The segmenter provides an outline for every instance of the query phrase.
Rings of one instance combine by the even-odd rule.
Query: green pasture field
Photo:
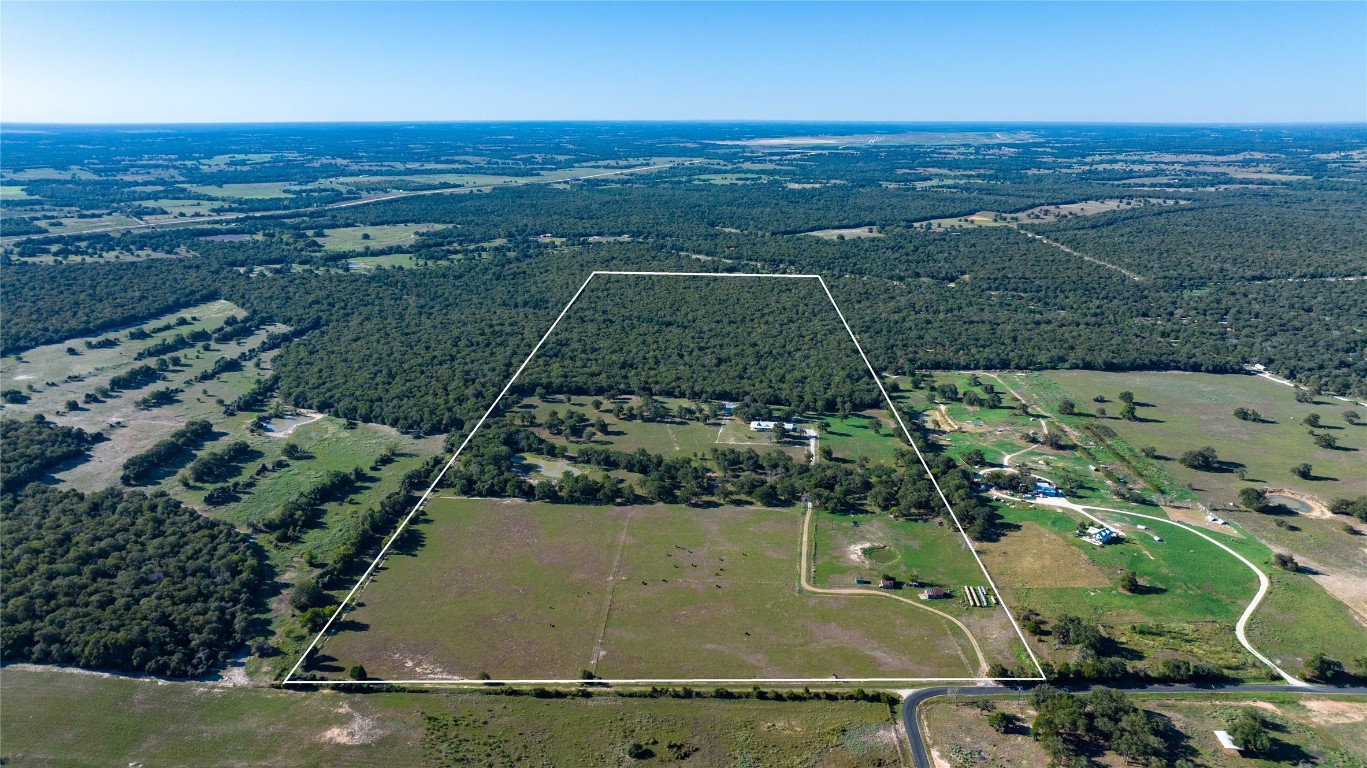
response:
[[[1317,397],[1315,404],[1296,403],[1291,389],[1256,376],[1171,373],[1119,375],[1067,371],[1048,374],[1090,405],[1090,393],[1104,394],[1113,400],[1122,386],[1135,392],[1141,421],[1103,420],[1120,436],[1104,447],[1129,454],[1129,461],[1160,487],[1190,486],[1199,499],[1274,548],[1294,554],[1302,564],[1320,572],[1319,583],[1355,611],[1367,629],[1367,561],[1363,558],[1362,525],[1346,531],[1350,519],[1329,515],[1322,506],[1300,514],[1281,507],[1272,514],[1254,514],[1236,506],[1240,487],[1288,489],[1326,503],[1340,497],[1354,497],[1367,493],[1367,461],[1362,458],[1367,447],[1367,426],[1350,426],[1341,415],[1351,409],[1367,415],[1367,410],[1326,396]],[[1243,464],[1245,481],[1230,471],[1209,473],[1190,470],[1175,460],[1182,452],[1206,445],[1214,447],[1222,460]],[[1324,433],[1335,435],[1343,449],[1329,450],[1314,446],[1303,422],[1309,413],[1319,413]],[[1239,406],[1252,408],[1274,423],[1254,423],[1237,420],[1231,412]],[[1300,479],[1289,472],[1292,465],[1305,461],[1313,466],[1312,480]],[[1162,460],[1146,460],[1136,454],[1135,446],[1156,446]],[[1108,411],[1116,412],[1118,403],[1109,403]]]
[[[1367,426],[1349,426],[1342,418],[1343,411],[1356,410],[1367,418],[1367,409],[1320,395],[1314,405],[1295,402],[1293,389],[1256,376],[1177,373],[1137,373],[1115,374],[1075,371],[1053,371],[1047,375],[1075,395],[1075,401],[1093,411],[1092,395],[1102,394],[1112,401],[1106,404],[1109,414],[1119,413],[1118,393],[1124,389],[1135,393],[1140,421],[1132,422],[1110,417],[1104,422],[1133,446],[1155,446],[1160,454],[1173,460],[1162,462],[1163,469],[1180,482],[1194,484],[1197,494],[1211,506],[1225,507],[1237,500],[1238,490],[1245,485],[1288,488],[1326,500],[1367,494],[1367,461],[1362,456],[1367,447]],[[1214,447],[1222,460],[1242,463],[1249,479],[1242,481],[1232,472],[1210,473],[1191,471],[1174,460],[1184,452],[1207,445]],[[1329,450],[1315,446],[1303,422],[1308,414],[1318,413],[1324,426],[1320,431],[1335,436],[1343,449]],[[1272,423],[1251,423],[1234,418],[1233,410],[1239,406],[1255,409]],[[1318,479],[1304,480],[1290,474],[1292,465],[1309,461]]]
[[[362,605],[348,614],[311,663],[312,670],[335,676],[359,662],[372,677],[387,679],[473,678],[483,671],[497,679],[569,679],[586,669],[606,678],[774,678],[975,676],[976,662],[964,636],[934,614],[874,595],[816,595],[797,591],[802,511],[755,508],[593,507],[447,497],[434,499],[360,597]]]
[[[998,544],[984,544],[984,550],[1001,551],[1002,568],[1015,577],[1002,577],[1019,596],[1015,603],[1054,615],[1071,612],[1077,615],[1094,614],[1114,623],[1175,622],[1204,620],[1227,621],[1232,625],[1257,590],[1257,579],[1244,565],[1191,532],[1169,525],[1150,526],[1164,541],[1156,542],[1144,532],[1125,525],[1125,539],[1100,548],[1072,534],[1082,516],[1044,507],[1033,506],[1025,509],[1001,509],[1008,523],[1042,528],[1078,554],[1067,556],[1056,545],[1040,551],[1032,547],[1012,548],[1013,533],[1007,533]],[[1124,594],[1114,585],[1121,570],[1133,570],[1147,587],[1138,594]],[[1052,572],[1045,577],[1048,586],[1034,587],[1024,574],[1036,568]],[[1063,586],[1058,580],[1073,577],[1075,571],[1081,582],[1076,586]]]
[[[210,768],[246,765],[288,768],[309,766],[448,765],[453,757],[479,766],[548,765],[580,768],[633,762],[624,754],[631,743],[651,744],[657,755],[645,764],[675,763],[666,745],[676,743],[697,750],[681,762],[687,765],[807,765],[837,768],[900,764],[898,737],[886,704],[857,702],[621,698],[608,695],[557,700],[472,693],[308,693],[104,677],[66,672],[8,667],[2,673],[7,705],[0,712],[0,727],[6,734],[0,757],[13,766],[195,765]]]
[[[25,187],[16,185],[0,185],[0,200],[10,200],[33,199],[26,191]]]
[[[956,527],[937,521],[897,521],[886,515],[848,516],[814,512],[811,533],[812,583],[819,588],[855,588],[857,579],[864,579],[876,586],[884,572],[906,582],[917,580],[925,587],[938,586],[951,591],[953,598],[927,601],[926,605],[953,615],[965,623],[981,645],[988,662],[1014,666],[1018,661],[1033,669],[1023,654],[1019,637],[1002,606],[973,607],[963,595],[963,586],[982,586],[992,595],[991,587]],[[891,594],[919,601],[920,589],[907,583]]]
[[[1356,657],[1367,657],[1367,637],[1362,618],[1356,618],[1343,602],[1337,600],[1305,573],[1289,573],[1275,569],[1268,564],[1262,567],[1272,580],[1272,588],[1249,622],[1247,633],[1254,646],[1292,674],[1300,675],[1305,660],[1319,650],[1344,664]]]
[[[1216,768],[1269,768],[1299,764],[1349,767],[1363,765],[1360,755],[1367,754],[1367,704],[1355,698],[1282,694],[1199,694],[1176,695],[1130,694],[1130,700],[1164,720],[1175,740],[1169,745],[1177,753],[1186,753],[1195,764]],[[1047,754],[1028,734],[1035,715],[1024,696],[959,697],[934,698],[919,707],[929,748],[947,759],[973,755],[953,765],[990,765],[1005,768],[1031,768],[1049,763]],[[1229,728],[1241,709],[1252,707],[1269,722],[1273,740],[1273,754],[1262,756],[1228,754],[1220,747],[1212,731]],[[1016,716],[1015,727],[1002,734],[988,725],[987,716],[996,710]],[[1110,753],[1098,764],[1119,765],[1122,759]]]
[[[143,204],[153,207],[158,207],[167,211],[167,215],[145,217],[150,221],[158,221],[173,218],[182,213],[187,217],[212,215],[211,209],[221,204],[217,201],[168,198],[149,201]]]
[[[357,271],[365,271],[380,268],[393,267],[416,268],[420,266],[436,266],[443,262],[425,262],[420,265],[412,254],[406,253],[395,253],[376,256],[365,256],[361,255],[348,257],[347,264],[349,269]]]
[[[1003,505],[1000,509],[1010,529],[999,541],[979,545],[982,557],[1014,611],[1034,610],[1050,621],[1067,614],[1095,620],[1125,646],[1150,661],[1179,655],[1211,662],[1240,677],[1265,680],[1265,668],[1236,643],[1234,624],[1257,590],[1257,579],[1242,563],[1188,531],[1162,524],[1150,526],[1164,541],[1157,542],[1127,519],[1122,542],[1099,547],[1072,535],[1080,516],[1044,507],[1017,508]],[[1136,594],[1123,593],[1117,585],[1120,573],[1126,569],[1134,571],[1145,586]],[[1069,658],[1072,650],[1054,649],[1045,637],[1035,648],[1041,655]]]
[[[723,185],[742,185],[762,182],[768,180],[769,176],[760,174],[738,173],[716,173],[712,174],[699,174],[692,177],[693,183],[699,183]]]
[[[936,608],[953,611],[960,604],[962,585],[988,586],[982,571],[956,528],[936,521],[897,521],[886,515],[860,515],[856,516],[816,513],[813,519],[813,534],[814,585],[822,587],[854,587],[856,577],[876,582],[884,572],[909,582],[914,571],[923,585],[944,587],[953,591],[955,598],[930,603]],[[908,597],[920,590],[907,586],[902,592]]]
[[[872,462],[892,465],[901,451],[908,450],[899,426],[885,411],[878,410],[852,415],[844,419],[834,415],[824,415],[820,417],[827,426],[819,433],[818,446],[829,447],[836,458],[851,461],[865,456]],[[879,427],[880,431],[875,431],[875,426]]]
[[[632,452],[641,447],[652,453],[664,455],[679,455],[706,454],[717,445],[718,431],[722,422],[676,421],[659,421],[651,422],[617,419],[612,415],[612,403],[605,397],[574,396],[567,399],[563,396],[553,396],[548,399],[528,398],[515,406],[515,410],[533,410],[540,424],[544,424],[551,410],[556,410],[563,416],[570,411],[580,412],[592,422],[602,417],[609,429],[608,434],[594,437],[594,444],[620,451]],[[658,398],[667,406],[674,408],[689,401],[672,398]],[[566,438],[553,436],[543,429],[537,429],[542,436],[567,445],[571,444]],[[604,404],[595,412],[590,402],[595,399],[601,399]],[[620,402],[638,404],[637,398],[622,398]]]
[[[269,161],[277,157],[295,155],[295,153],[231,153],[217,155],[213,157],[199,161],[202,166],[211,167],[218,167],[241,164],[255,164]]]
[[[102,228],[130,226],[142,223],[137,219],[120,214],[110,214],[94,218],[83,218],[69,217],[58,219],[62,226],[54,226],[54,221],[41,221],[36,223],[50,232],[61,234],[74,234]]]
[[[361,466],[370,479],[359,484],[345,500],[328,504],[323,526],[311,529],[299,544],[279,553],[292,557],[308,551],[322,558],[331,550],[341,522],[367,507],[375,505],[387,494],[396,490],[403,475],[443,447],[441,437],[416,439],[381,425],[361,424],[348,430],[345,420],[327,416],[313,420],[305,415],[289,434],[247,431],[247,424],[254,415],[221,425],[219,430],[234,430],[214,443],[205,444],[205,451],[235,440],[245,440],[255,451],[254,457],[242,465],[238,473],[222,482],[249,478],[258,466],[282,459],[285,446],[293,443],[305,452],[306,458],[289,460],[289,466],[260,476],[254,488],[237,501],[210,510],[211,515],[242,527],[258,523],[300,492],[322,480],[329,471],[348,471]],[[202,499],[211,486],[182,487],[178,482],[164,482],[165,490],[200,509],[208,509]],[[367,468],[386,450],[394,451],[395,461],[373,472]]]
[[[281,198],[289,196],[283,189],[294,186],[292,182],[281,181],[279,182],[229,183],[217,185],[181,185],[187,189],[196,193],[209,195],[217,198],[230,199],[252,199]]]
[[[435,228],[439,225],[413,223],[404,224],[352,227],[324,230],[325,237],[318,239],[327,251],[360,251],[367,247],[380,248],[412,242],[418,232]],[[361,239],[368,233],[370,240]]]

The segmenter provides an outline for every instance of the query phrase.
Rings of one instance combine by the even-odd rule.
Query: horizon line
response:
[[[593,124],[702,125],[808,125],[893,126],[1108,126],[1225,127],[1367,127],[1367,118],[1359,120],[1211,121],[1057,120],[955,120],[837,119],[765,118],[510,118],[483,118],[479,119],[410,119],[333,120],[142,121],[0,121],[0,130],[9,127],[145,127],[284,126],[399,125]]]

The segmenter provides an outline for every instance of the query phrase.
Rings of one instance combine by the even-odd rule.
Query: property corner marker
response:
[[[596,270],[590,273],[453,454],[384,544],[376,556],[281,682],[285,685],[317,686],[335,684],[337,680],[294,680],[295,676],[387,557],[394,544],[412,520],[424,507],[447,473],[595,277],[602,275],[649,277],[807,279],[818,281],[871,375],[883,398],[932,483],[1017,634],[1039,674],[1035,677],[863,678],[839,678],[841,684],[971,683],[986,684],[1005,681],[1036,682],[1047,679],[1035,654],[968,536],[891,398],[822,276],[817,274],[736,273]],[[641,678],[616,680],[608,679],[594,681],[605,684],[791,684],[832,683],[830,678],[715,678],[701,679]],[[575,679],[504,680],[433,679],[342,681],[350,685],[476,685],[499,684],[517,685],[580,684],[583,680]]]

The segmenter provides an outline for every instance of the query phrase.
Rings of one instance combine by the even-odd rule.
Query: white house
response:
[[[772,431],[779,423],[772,421],[757,421],[750,421],[750,428],[754,431],[760,432],[765,431]],[[796,432],[796,426],[792,423],[785,422],[781,424],[786,432]]]
[[[1121,535],[1108,527],[1099,527],[1089,526],[1084,537],[1086,540],[1099,546],[1103,546]]]

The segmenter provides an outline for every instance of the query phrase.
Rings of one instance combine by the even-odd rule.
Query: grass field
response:
[[[259,199],[288,197],[285,188],[295,186],[290,182],[227,183],[219,185],[184,185],[185,188],[193,192],[226,199]]]
[[[360,662],[377,678],[473,678],[483,671],[499,679],[569,679],[588,669],[605,678],[776,678],[973,676],[977,666],[964,637],[935,615],[876,596],[826,596],[797,592],[801,511],[756,508],[584,507],[493,500],[437,499],[360,597],[362,603],[326,643],[315,666],[334,674]]]
[[[1326,500],[1367,494],[1367,426],[1352,426],[1343,421],[1342,412],[1355,409],[1367,417],[1367,408],[1320,396],[1315,404],[1296,403],[1292,389],[1255,376],[1175,373],[1136,373],[1116,374],[1058,370],[1047,375],[1072,393],[1078,403],[1092,406],[1091,396],[1101,394],[1114,401],[1122,389],[1135,393],[1140,421],[1105,420],[1122,438],[1136,446],[1152,446],[1169,459],[1162,468],[1182,483],[1191,483],[1203,501],[1221,508],[1237,501],[1238,488],[1248,485],[1288,488]],[[1248,479],[1242,481],[1232,472],[1210,473],[1191,471],[1174,460],[1185,451],[1208,445],[1214,447],[1222,460],[1244,466]],[[1341,448],[1333,451],[1315,446],[1303,421],[1311,412],[1319,415],[1324,426],[1319,431],[1335,436]],[[1271,423],[1255,423],[1236,419],[1232,412],[1239,406],[1256,410]],[[1310,462],[1315,479],[1303,480],[1290,473],[1291,467],[1301,462]],[[1121,404],[1112,402],[1107,410],[1117,414]]]
[[[120,214],[110,214],[93,218],[66,217],[53,221],[41,221],[36,223],[50,232],[61,234],[74,234],[102,228],[130,226],[140,223],[137,219]]]
[[[1188,694],[1179,696],[1131,695],[1131,701],[1164,720],[1166,744],[1172,753],[1209,768],[1273,768],[1277,766],[1318,765],[1350,768],[1363,765],[1363,755],[1367,755],[1367,704],[1358,699],[1280,694]],[[1024,697],[1004,696],[980,697],[935,698],[919,707],[928,744],[940,765],[1032,768],[1048,764],[1048,756],[1028,734],[1035,715]],[[1225,754],[1211,732],[1228,728],[1242,708],[1254,707],[1269,723],[1273,738],[1273,751],[1263,756]],[[1014,725],[1004,734],[987,725],[988,715],[999,710],[1015,717]],[[1116,766],[1125,764],[1119,756],[1109,753],[1088,764]]]
[[[0,200],[11,200],[32,199],[23,186],[13,185],[0,185]]]
[[[1013,667],[1020,660],[1023,646],[1005,610],[996,603],[989,607],[974,607],[965,598],[963,586],[983,587],[991,595],[990,585],[957,528],[939,521],[898,521],[884,515],[853,516],[815,513],[812,524],[812,584],[825,588],[854,587],[861,578],[876,586],[884,572],[906,583],[890,593],[918,601],[921,588],[910,585],[915,581],[926,587],[938,586],[950,591],[953,597],[924,603],[956,617],[967,625],[982,646],[987,662]],[[1027,664],[1033,675],[1033,664]]]
[[[96,175],[82,168],[74,166],[65,169],[49,168],[27,168],[17,171],[7,171],[4,175],[5,180],[57,180],[80,179],[95,179]]]
[[[6,733],[0,759],[12,766],[194,765],[209,768],[249,765],[288,768],[309,766],[446,765],[586,767],[634,763],[624,753],[633,742],[651,746],[656,754],[646,765],[676,763],[671,743],[692,754],[678,762],[693,766],[794,765],[835,768],[900,765],[898,738],[886,704],[857,702],[785,702],[750,700],[595,698],[554,700],[466,693],[378,693],[366,695],[287,692],[255,688],[229,688],[190,683],[171,684],[10,667],[2,671],[6,705],[0,712],[0,729]]]
[[[1338,497],[1355,497],[1367,493],[1367,426],[1348,425],[1341,415],[1354,406],[1322,395],[1315,404],[1296,403],[1291,389],[1259,377],[1176,373],[1112,374],[1059,371],[1047,375],[1084,403],[1095,393],[1114,399],[1123,388],[1134,392],[1141,421],[1103,420],[1120,437],[1105,447],[1129,454],[1132,465],[1148,472],[1156,486],[1176,486],[1226,516],[1275,549],[1291,552],[1315,574],[1315,580],[1356,612],[1361,628],[1367,629],[1367,567],[1360,525],[1352,533],[1344,527],[1350,520],[1329,515],[1321,505]],[[1289,490],[1317,502],[1309,512],[1296,513],[1282,507],[1273,514],[1257,514],[1236,508],[1238,490],[1244,487]],[[1242,481],[1234,471],[1196,472],[1174,460],[1182,452],[1207,445],[1215,448],[1220,458],[1247,473]],[[1303,421],[1311,412],[1320,415],[1321,432],[1335,436],[1341,448],[1333,451],[1314,446]],[[1255,409],[1268,421],[1262,424],[1237,420],[1232,413],[1237,406]],[[1313,465],[1312,479],[1297,478],[1289,469],[1302,461]],[[1147,461],[1135,453],[1139,446],[1155,446],[1161,459]],[[1079,425],[1096,419],[1081,417],[1069,421]]]
[[[517,405],[516,409],[534,411],[539,423],[544,424],[553,409],[563,417],[572,411],[583,414],[591,422],[601,418],[609,428],[607,433],[598,435],[593,439],[595,444],[616,450],[629,452],[643,448],[650,452],[663,455],[690,455],[695,453],[706,454],[717,445],[720,421],[681,421],[677,420],[648,422],[615,418],[612,413],[612,403],[603,398],[601,407],[595,410],[592,406],[593,397],[579,396],[567,397],[556,395],[546,399],[528,398]],[[669,408],[676,408],[688,401],[672,398],[659,398]],[[541,429],[542,436],[569,445],[568,440],[556,437]],[[638,398],[623,397],[617,401],[626,404],[639,404]]]
[[[1257,590],[1257,579],[1244,565],[1196,535],[1170,525],[1154,528],[1164,541],[1157,542],[1145,532],[1126,526],[1127,536],[1122,542],[1099,547],[1072,535],[1080,516],[1042,507],[1017,508],[1003,505],[1001,511],[1011,529],[1000,541],[980,545],[981,556],[1015,611],[1033,610],[1050,620],[1066,614],[1092,619],[1104,627],[1108,635],[1133,652],[1136,659],[1154,661],[1174,656],[1214,663],[1234,675],[1263,679],[1265,668],[1236,643],[1234,624]],[[1145,587],[1133,594],[1120,590],[1117,579],[1123,570],[1133,570]],[[1062,660],[1070,657],[1071,650],[1055,649],[1046,638],[1035,646],[1037,653]]]
[[[157,215],[145,217],[149,221],[162,221],[177,218],[177,214],[184,214],[184,217],[203,216],[213,215],[211,209],[222,204],[216,201],[206,200],[168,198],[148,201],[144,205],[165,209],[167,215]]]
[[[424,224],[397,224],[385,225],[341,228],[324,230],[326,236],[318,239],[327,251],[360,251],[367,247],[380,248],[413,242],[418,232],[435,228],[438,225]],[[369,235],[369,239],[363,239],[364,235]]]
[[[819,446],[831,448],[834,458],[852,461],[865,457],[876,463],[894,464],[898,453],[908,449],[899,426],[885,411],[878,410],[849,416],[844,419],[831,415],[822,415],[827,427],[819,434]]]

